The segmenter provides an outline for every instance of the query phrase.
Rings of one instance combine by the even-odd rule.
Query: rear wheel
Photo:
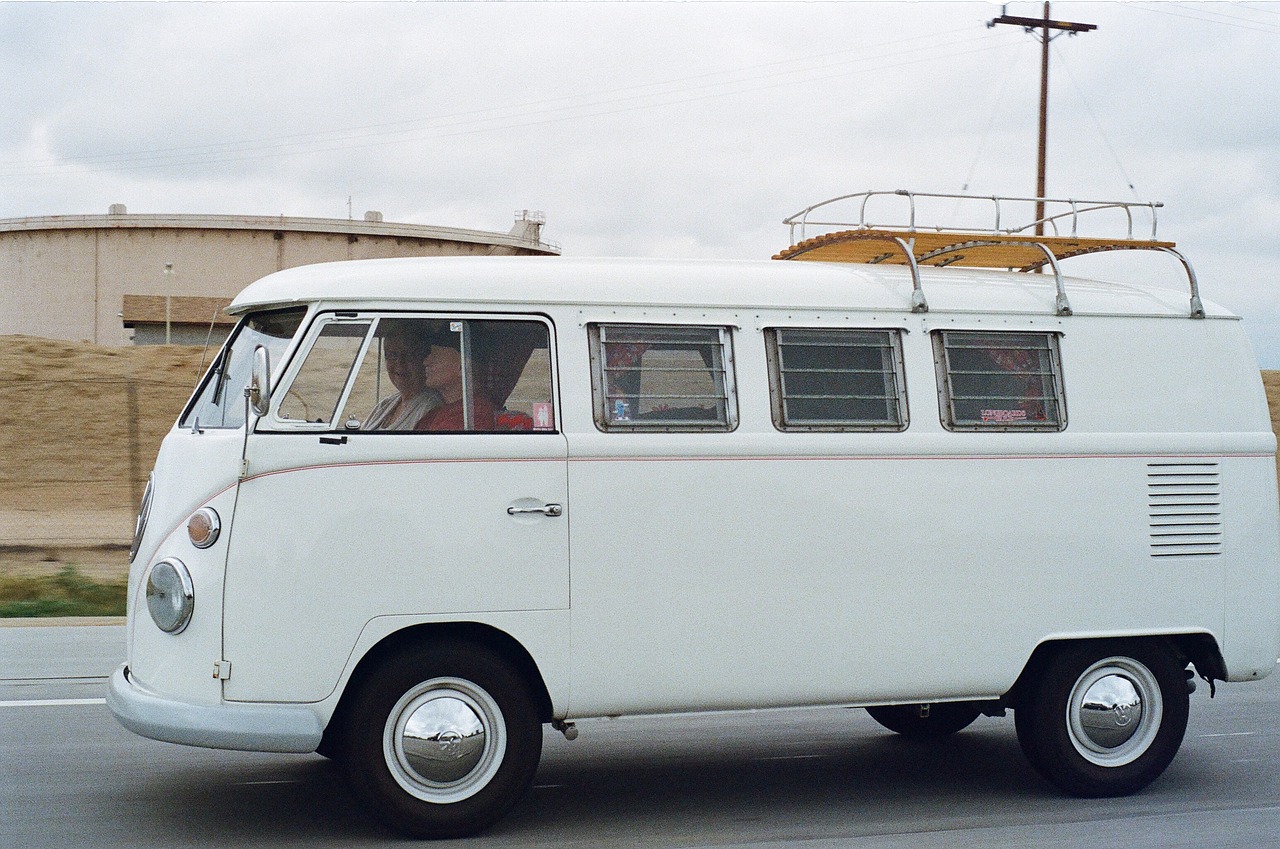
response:
[[[1122,641],[1078,644],[1059,650],[1043,666],[1020,697],[1014,714],[1019,741],[1029,761],[1045,778],[1070,794],[1087,797],[1125,796],[1144,788],[1163,773],[1180,747],[1188,719],[1189,695],[1183,665],[1169,648],[1157,642]]]
[[[476,833],[500,819],[528,789],[540,759],[542,737],[536,704],[526,682],[499,656],[486,649],[463,643],[418,648],[385,660],[356,692],[341,741],[343,753],[341,761],[352,787],[387,823],[411,836],[431,838],[461,837]]]
[[[971,702],[950,702],[945,703],[881,706],[865,708],[869,715],[885,728],[909,738],[924,739],[936,739],[952,735],[969,726],[981,713],[979,707]]]

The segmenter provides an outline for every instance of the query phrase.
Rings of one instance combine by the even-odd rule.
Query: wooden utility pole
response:
[[[1044,229],[1043,221],[1045,213],[1043,199],[1046,194],[1046,165],[1049,53],[1049,44],[1052,38],[1050,30],[1064,31],[1070,35],[1097,29],[1097,25],[1085,23],[1055,21],[1050,19],[1050,3],[1045,0],[1042,19],[1006,15],[1007,6],[1002,8],[1002,15],[988,23],[989,28],[1002,24],[1021,26],[1027,33],[1035,33],[1038,29],[1042,47],[1037,181],[1036,196],[1038,200],[1036,206],[1036,235],[1043,235]]]

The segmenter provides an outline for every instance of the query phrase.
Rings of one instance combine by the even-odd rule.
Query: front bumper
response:
[[[163,741],[208,748],[271,752],[305,753],[314,751],[322,740],[323,728],[319,717],[306,706],[282,704],[253,704],[223,703],[215,705],[193,704],[163,697],[143,689],[130,676],[127,664],[122,664],[110,677],[106,702],[116,719],[127,729],[142,736]]]

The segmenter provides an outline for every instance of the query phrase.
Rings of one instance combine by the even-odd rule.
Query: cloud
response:
[[[1018,27],[984,27],[1000,8],[986,3],[288,4],[9,4],[0,4],[0,115],[0,217],[101,212],[116,201],[134,211],[341,216],[379,208],[388,219],[506,231],[519,207],[547,211],[547,234],[572,254],[768,257],[787,244],[781,218],[816,200],[870,188],[1030,195],[1034,191],[1039,45]],[[1280,198],[1280,121],[1266,92],[1276,89],[1274,16],[1234,4],[1059,3],[1054,16],[1099,24],[1098,31],[1053,42],[1048,192],[1059,196],[1162,200],[1161,233],[1187,247],[1210,296],[1251,312],[1250,327],[1265,362],[1280,366],[1280,342],[1262,328],[1280,324],[1280,308],[1264,283],[1280,252],[1268,231]],[[1038,4],[1018,3],[1008,13],[1038,15]]]

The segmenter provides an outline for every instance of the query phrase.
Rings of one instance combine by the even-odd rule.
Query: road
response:
[[[1037,777],[1021,756],[1011,719],[980,718],[970,729],[943,743],[913,743],[882,731],[863,711],[832,709],[582,722],[575,743],[548,730],[543,761],[532,792],[505,821],[467,845],[478,847],[805,847],[809,849],[884,847],[1280,847],[1280,674],[1259,683],[1221,686],[1212,702],[1204,685],[1192,698],[1192,720],[1181,752],[1163,778],[1134,798],[1088,801],[1063,798]],[[403,846],[404,842],[365,817],[329,762],[320,757],[208,751],[144,740],[118,727],[101,702],[103,679],[124,654],[122,627],[0,627],[0,849],[36,847]]]

